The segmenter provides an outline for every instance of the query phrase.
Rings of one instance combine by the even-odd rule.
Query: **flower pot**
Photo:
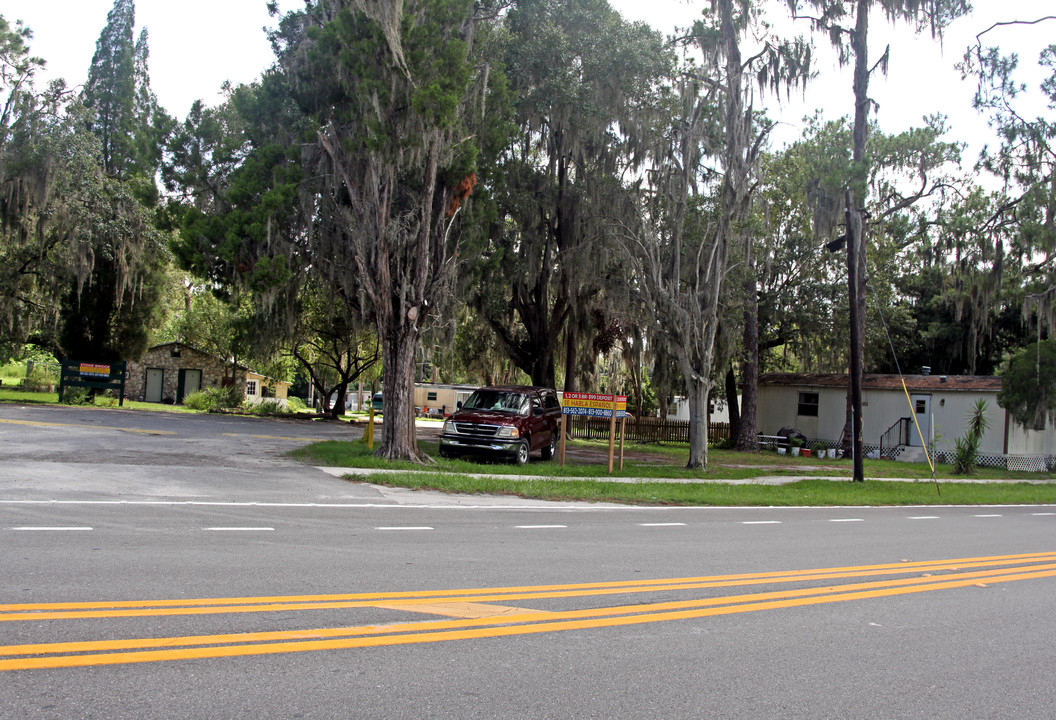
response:
[[[780,447],[777,450],[779,455],[785,455],[786,453],[786,448]]]
[[[836,459],[837,457],[837,450],[834,448],[828,450],[828,457],[831,459]]]
[[[800,454],[801,448],[799,447],[793,447],[792,446],[791,451],[792,456],[799,456]]]
[[[808,448],[803,448],[800,454],[804,457],[811,457],[812,455],[812,450]]]

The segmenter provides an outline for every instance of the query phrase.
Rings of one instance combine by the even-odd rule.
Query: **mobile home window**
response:
[[[802,416],[806,416],[817,417],[819,406],[819,393],[801,392],[798,395],[798,404],[797,415]]]
[[[246,386],[246,395],[253,396],[257,395],[257,380],[248,380]]]
[[[435,402],[437,399],[437,392],[435,391],[428,391],[427,394],[427,401],[431,402]]]

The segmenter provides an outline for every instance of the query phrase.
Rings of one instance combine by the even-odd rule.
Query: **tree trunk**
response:
[[[337,420],[344,410],[345,397],[347,392],[348,383],[341,383],[335,387],[331,393],[331,397],[333,397],[333,403],[329,410],[329,414],[332,419]]]
[[[726,394],[731,438],[736,440],[738,436],[740,424],[740,411],[737,396],[737,385],[735,372],[733,363],[731,362],[727,370],[725,377],[725,390]]]
[[[576,392],[578,388],[576,366],[578,361],[577,352],[577,338],[571,322],[566,329],[566,349],[564,391],[567,392]]]
[[[687,397],[689,404],[690,419],[689,438],[689,459],[686,468],[697,469],[706,468],[708,459],[707,426],[707,407],[709,387],[709,383],[699,376],[689,377],[687,372]]]
[[[851,341],[848,392],[848,424],[851,429],[851,444],[854,456],[853,479],[859,482],[864,480],[862,436],[862,402],[861,387],[864,374],[865,286],[866,248],[864,240],[864,224],[860,208],[865,206],[866,181],[863,177],[854,179],[857,187],[846,192],[848,252],[848,278],[850,298],[850,321]],[[860,168],[864,164],[868,134],[868,118],[871,101],[868,96],[869,73],[868,58],[868,17],[870,0],[857,0],[856,28],[852,38],[855,61],[853,85],[855,100],[855,110],[853,134],[853,161]],[[862,197],[855,197],[855,192],[860,190]]]
[[[379,316],[378,334],[386,340],[382,343],[383,353],[383,382],[384,402],[380,444],[374,455],[388,460],[403,459],[421,462],[430,459],[418,450],[414,411],[414,378],[415,360],[420,332],[414,323],[401,322],[402,318],[389,315],[386,325]]]
[[[746,304],[744,315],[744,330],[743,334],[744,354],[742,362],[743,374],[741,414],[734,447],[741,451],[753,451],[759,449],[756,416],[758,400],[759,353],[758,308],[757,282],[753,273],[751,278],[745,282]]]

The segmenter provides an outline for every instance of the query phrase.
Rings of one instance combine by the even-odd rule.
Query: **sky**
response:
[[[149,36],[151,84],[163,108],[181,119],[195,99],[218,104],[222,82],[244,83],[253,81],[273,60],[264,30],[277,22],[266,13],[266,0],[140,0],[136,4],[137,33],[145,25]],[[923,116],[938,113],[947,114],[952,131],[945,140],[968,142],[970,156],[993,138],[984,121],[971,107],[972,83],[961,79],[954,66],[978,34],[997,21],[1030,20],[1053,14],[1052,0],[974,0],[975,11],[950,26],[941,45],[927,33],[917,37],[907,25],[892,26],[875,10],[871,17],[871,58],[879,58],[888,43],[891,47],[889,75],[873,79],[869,92],[879,105],[876,117],[885,132],[896,133],[921,124]],[[46,78],[62,77],[72,86],[85,81],[97,39],[114,0],[0,0],[0,12],[8,21],[23,20],[34,32],[30,50],[48,62]],[[777,146],[796,140],[803,128],[802,117],[822,107],[828,120],[853,113],[850,73],[839,70],[825,37],[814,40],[821,74],[804,94],[794,91],[791,101],[765,98],[771,115],[781,121],[772,138]],[[706,0],[609,0],[628,20],[645,21],[665,34],[697,17]],[[1033,27],[1016,26],[987,33],[985,43],[1019,51],[1023,70],[1035,68],[1038,51],[1056,35],[1056,19]],[[807,34],[806,22],[794,23],[775,16],[782,32]],[[280,0],[280,10],[290,10],[302,6],[298,0]],[[1039,75],[1024,72],[1023,80],[1037,85]],[[1041,106],[1032,107],[1033,115],[1042,112]]]

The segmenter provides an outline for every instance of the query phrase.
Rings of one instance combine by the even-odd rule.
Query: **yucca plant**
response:
[[[987,403],[981,399],[976,402],[967,419],[967,434],[955,440],[954,453],[954,473],[969,475],[974,473],[978,467],[979,446],[982,438],[989,426],[989,422],[986,417]]]

